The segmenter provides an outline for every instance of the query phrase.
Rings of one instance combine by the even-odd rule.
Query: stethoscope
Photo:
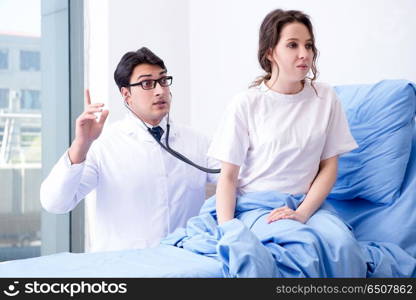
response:
[[[204,172],[209,173],[220,173],[221,169],[212,169],[203,167],[196,164],[182,154],[169,147],[169,136],[170,132],[169,115],[169,113],[167,117],[167,126],[166,124],[167,130],[165,140],[166,146],[158,139],[156,137],[152,132],[150,127],[148,127],[144,121],[132,110],[128,104],[124,101],[124,103],[125,107],[137,117],[143,124],[147,129],[149,133],[162,148],[175,157],[180,160]]]

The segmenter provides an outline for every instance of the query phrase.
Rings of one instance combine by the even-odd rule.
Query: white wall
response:
[[[114,71],[122,56],[129,51],[134,51],[143,46],[147,47],[164,60],[170,74],[174,75],[174,84],[171,89],[173,96],[172,118],[188,125],[190,121],[190,97],[189,80],[190,76],[188,16],[189,0],[154,0],[150,1],[134,0],[87,0],[86,5],[87,14],[86,27],[89,49],[87,49],[87,67],[89,72],[88,83],[91,89],[91,96],[95,102],[106,102],[110,111],[108,124],[123,117],[125,110],[122,104],[122,99],[113,78]]]
[[[120,98],[113,79],[113,72],[123,53],[146,45],[163,58],[170,72],[174,76],[172,113],[177,121],[191,125],[209,135],[213,132],[227,104],[235,93],[246,88],[254,78],[262,73],[257,64],[258,29],[265,15],[274,8],[301,9],[311,16],[315,29],[317,44],[320,54],[318,61],[319,80],[334,84],[373,83],[383,79],[403,78],[416,81],[415,55],[416,43],[413,32],[416,27],[416,0],[355,0],[343,1],[321,0],[264,0],[252,1],[230,0],[191,1],[187,0],[156,0],[151,2],[139,0],[88,0],[96,3],[94,10],[90,10],[90,41],[92,50],[95,35],[102,35],[103,49],[90,52],[90,59],[97,55],[101,55],[95,65],[90,64],[90,74],[98,73],[90,78],[90,84],[93,89],[92,93],[109,100],[112,120],[120,118],[123,112]],[[107,3],[107,18],[100,18],[100,8]]]

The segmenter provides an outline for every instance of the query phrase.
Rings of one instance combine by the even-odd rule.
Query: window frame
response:
[[[74,121],[83,108],[84,71],[83,60],[83,10],[83,0],[42,0],[42,37],[41,41],[42,105],[42,178],[45,179],[54,165],[67,150],[74,136]],[[42,239],[41,255],[45,255],[62,252],[84,252],[84,205],[83,200],[74,211],[66,214],[58,215],[42,211],[41,225]]]

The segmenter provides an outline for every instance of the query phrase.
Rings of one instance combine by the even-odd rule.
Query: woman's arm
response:
[[[302,215],[308,220],[312,215],[322,204],[330,192],[336,180],[337,175],[338,159],[338,155],[327,159],[320,162],[320,167],[317,176],[313,182],[304,200],[301,205],[297,208],[297,212]]]
[[[236,190],[239,171],[240,167],[236,165],[226,162],[222,162],[221,167],[221,172],[218,180],[216,192],[216,207],[218,224],[221,224],[234,218],[235,209],[236,201]]]
[[[336,180],[338,163],[338,156],[335,156],[321,161],[318,173],[313,182],[304,200],[298,208],[294,211],[286,206],[274,210],[268,215],[268,223],[282,219],[293,219],[305,223],[322,204],[330,192]]]

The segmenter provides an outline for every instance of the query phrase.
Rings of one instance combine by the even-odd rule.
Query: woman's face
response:
[[[272,63],[272,77],[289,82],[293,82],[303,80],[308,73],[311,67],[314,55],[312,38],[307,27],[303,24],[295,22],[286,25],[282,28],[280,39],[276,46],[268,57],[268,58]],[[278,67],[278,71],[276,67],[276,63]]]

